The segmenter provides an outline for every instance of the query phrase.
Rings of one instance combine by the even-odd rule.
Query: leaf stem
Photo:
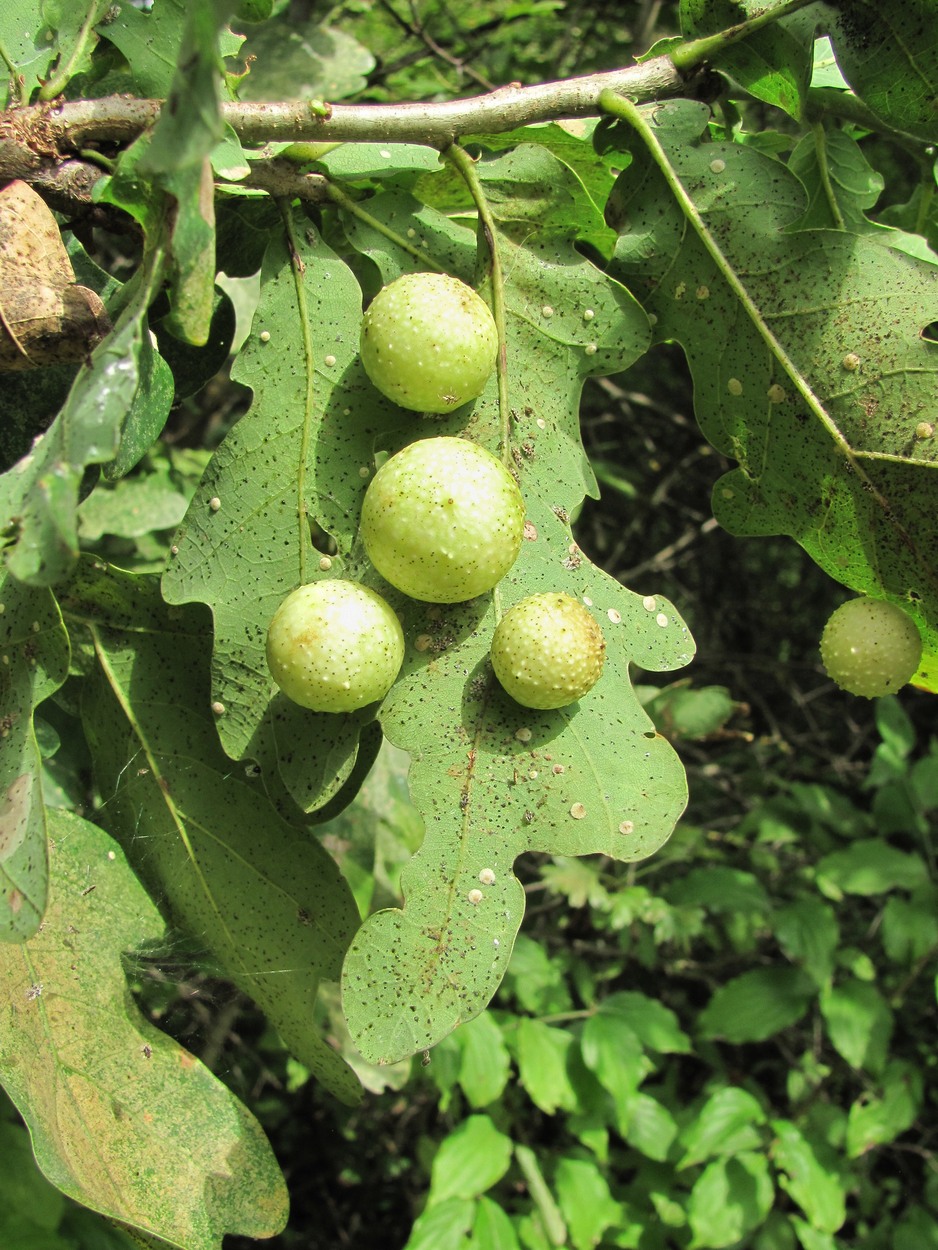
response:
[[[498,337],[498,351],[496,365],[502,458],[510,470],[514,468],[510,448],[510,410],[507,361],[507,324],[504,287],[504,276],[497,240],[497,229],[473,160],[462,147],[452,143],[442,154],[458,171],[466,183],[477,209],[480,228],[489,255],[492,290],[492,309]]]
[[[831,181],[825,128],[821,122],[817,121],[811,124],[822,187],[828,206],[835,223],[835,228],[842,230],[846,227]]]
[[[692,40],[675,49],[669,57],[677,70],[684,74],[698,68],[704,63],[716,59],[724,49],[748,37],[760,29],[806,7],[815,0],[785,0],[785,2],[763,11],[754,17],[711,35]]]
[[[889,504],[865,471],[856,455],[792,359],[766,323],[757,305],[714,239],[698,209],[673,168],[666,152],[648,122],[635,103],[607,91],[600,102],[604,110],[630,124],[644,143],[686,218],[721,275],[773,356],[777,359],[810,410],[826,431],[848,466],[885,515],[891,516]]]
[[[333,203],[355,217],[412,256],[429,270],[442,273],[440,266],[431,256],[402,235],[396,232],[371,214],[333,182],[327,180],[325,184],[325,195]]]
[[[38,98],[42,101],[50,101],[60,95],[75,72],[75,68],[84,54],[94,27],[103,16],[109,6],[110,0],[96,0],[98,2],[90,4],[83,23],[80,29],[71,55],[67,63],[56,72],[54,76],[44,83],[40,90]]]
[[[304,410],[296,479],[299,564],[299,585],[307,582],[307,549],[309,545],[309,521],[306,500],[306,475],[313,419],[314,393],[314,351],[311,326],[304,281],[305,265],[300,255],[290,203],[278,198],[277,203],[283,222],[296,295],[303,347],[305,377]]]

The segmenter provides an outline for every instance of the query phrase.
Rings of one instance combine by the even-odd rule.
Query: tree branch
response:
[[[503,132],[522,125],[599,114],[598,100],[602,90],[611,90],[640,103],[683,93],[687,82],[666,56],[623,69],[530,86],[507,85],[484,95],[459,100],[425,103],[324,105],[315,101],[223,103],[222,115],[248,147],[274,141],[367,141],[423,143],[443,150],[463,134]],[[113,95],[105,98],[25,106],[0,113],[0,171],[2,175],[4,143],[23,143],[49,157],[100,143],[129,143],[156,119],[163,102]]]

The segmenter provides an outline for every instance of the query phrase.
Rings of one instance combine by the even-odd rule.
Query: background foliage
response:
[[[18,131],[32,101],[169,97],[157,123],[135,138],[87,135],[71,158],[94,191],[15,167],[47,195],[74,277],[48,294],[66,330],[46,368],[5,373],[0,440],[3,541],[0,796],[0,1066],[4,1168],[0,1240],[16,1247],[236,1246],[576,1247],[926,1250],[937,1241],[932,1038],[938,943],[934,850],[938,765],[932,698],[936,644],[934,368],[938,23],[925,0],[885,13],[864,1],[784,6],[736,42],[708,37],[762,10],[746,2],[442,5],[92,4],[73,2],[0,16],[0,49],[10,74],[2,138],[21,163],[34,150]],[[376,715],[316,716],[273,696],[262,656],[267,619],[299,581],[345,574],[383,588],[356,542],[360,497],[379,456],[432,433],[463,433],[501,452],[521,479],[530,527],[521,560],[491,598],[439,610],[391,596],[411,644],[401,679]],[[680,97],[642,106],[604,94],[587,120],[477,131],[446,151],[360,132],[353,143],[252,142],[222,117],[221,102],[312,99],[308,140],[331,102],[426,102],[625,66],[659,40],[686,77]],[[376,395],[356,360],[361,306],[384,281],[416,268],[443,268],[480,287],[501,318],[509,366],[475,404],[431,425]],[[602,623],[611,655],[603,685],[573,713],[525,713],[493,690],[484,658],[498,613],[542,587],[585,597]],[[926,640],[917,689],[868,705],[834,691],[819,672],[816,637],[846,587],[902,603]],[[10,312],[23,246],[4,237],[4,329],[33,345]],[[467,901],[485,867],[496,873],[482,905]]]

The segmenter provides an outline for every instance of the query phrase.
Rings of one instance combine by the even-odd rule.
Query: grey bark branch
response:
[[[666,56],[627,68],[531,86],[509,85],[480,96],[450,101],[425,103],[325,105],[315,101],[223,103],[222,116],[248,148],[276,141],[345,142],[412,142],[444,149],[463,135],[502,132],[533,123],[597,115],[600,93],[608,89],[642,103],[686,93],[688,82]],[[0,182],[18,177],[37,186],[47,197],[58,189],[64,199],[86,203],[100,171],[81,162],[63,163],[69,155],[99,144],[128,144],[157,119],[163,102],[123,96],[32,105],[0,111]],[[260,173],[260,179],[283,180],[277,170]],[[317,188],[304,187],[308,197],[317,198]]]
[[[530,86],[508,85],[484,95],[458,100],[428,103],[326,105],[321,117],[322,106],[308,101],[223,103],[222,115],[248,146],[271,141],[391,141],[423,143],[443,149],[462,134],[505,131],[529,123],[597,114],[600,92],[608,89],[626,94],[637,103],[681,94],[687,83],[666,56],[623,69]],[[0,140],[12,126],[21,137],[33,132],[62,151],[87,146],[94,142],[129,142],[157,117],[163,102],[122,96],[111,97],[26,106],[0,113]]]

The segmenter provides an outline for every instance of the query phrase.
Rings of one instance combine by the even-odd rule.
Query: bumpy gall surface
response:
[[[436,414],[446,413],[480,395],[493,370],[497,351],[497,331],[489,307],[473,289],[454,277],[433,273],[406,274],[382,289],[369,305],[362,322],[360,348],[363,367],[375,386],[395,403],[412,410]]]
[[[266,649],[269,672],[286,696],[301,706],[320,712],[350,712],[385,696],[399,673],[404,654],[404,641],[400,621],[388,603],[376,592],[357,583],[337,578],[303,585],[286,597],[273,615],[268,631]]]
[[[491,658],[495,675],[508,694],[520,704],[528,708],[546,710],[564,707],[583,697],[600,680],[605,658],[605,640],[600,627],[585,607],[569,595],[557,591],[526,597],[507,611],[495,629],[491,650]]]
[[[878,697],[892,693],[908,682],[917,670],[921,659],[922,645],[920,634],[913,620],[899,607],[889,602],[860,597],[848,601],[835,610],[824,629],[820,646],[824,669],[836,684],[848,692],[869,698]]]
[[[416,600],[452,604],[473,598],[495,587],[515,561],[523,540],[524,504],[516,482],[498,458],[482,447],[458,437],[438,437],[412,443],[384,462],[368,486],[361,513],[361,536],[371,562],[387,581]]]

